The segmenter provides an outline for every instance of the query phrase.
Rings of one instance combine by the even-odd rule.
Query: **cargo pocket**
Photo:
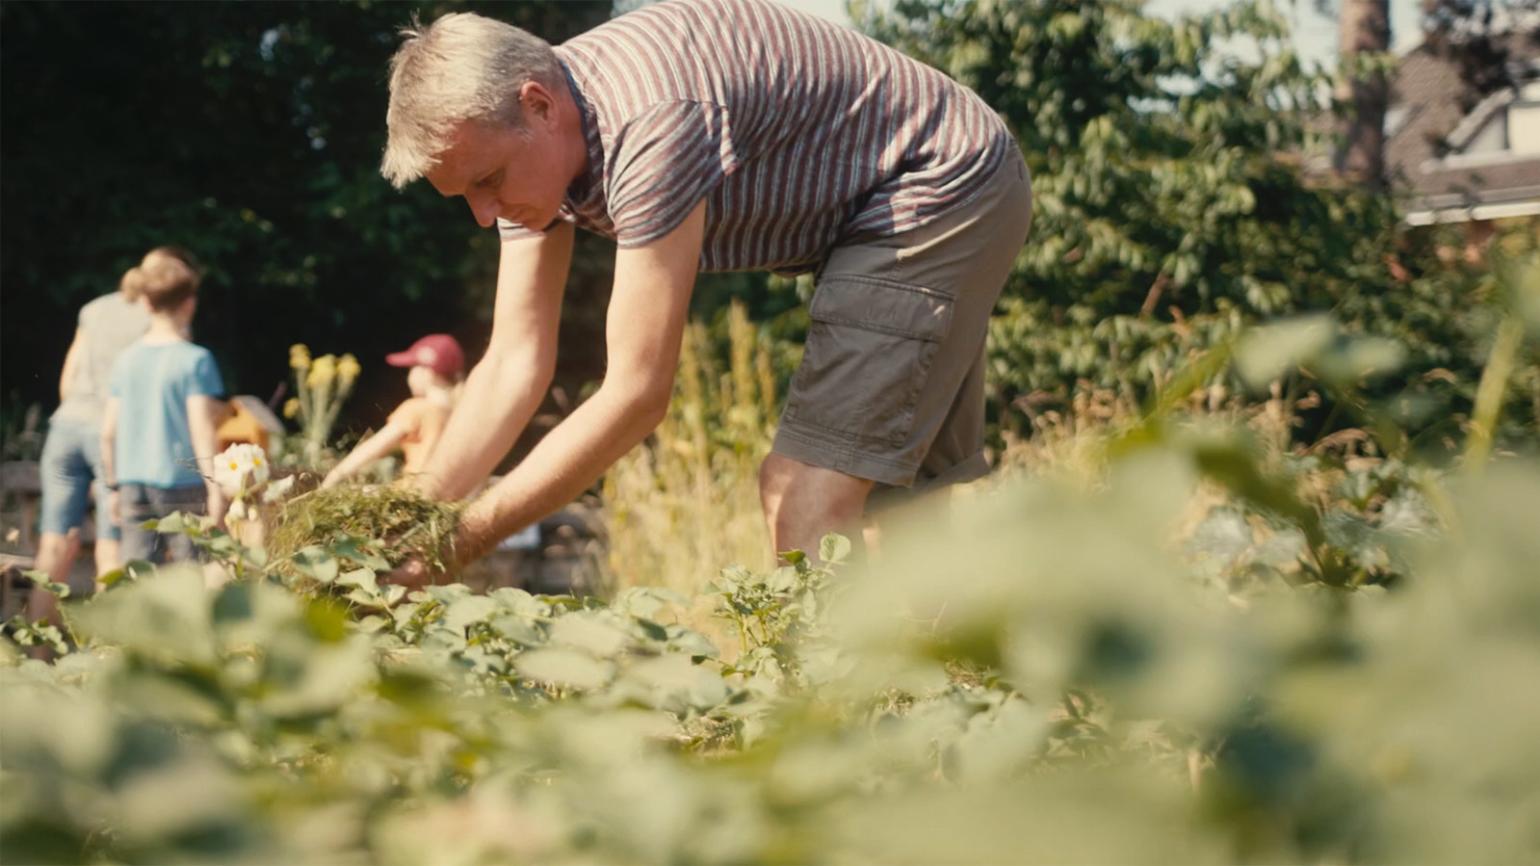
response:
[[[802,361],[794,378],[786,412],[788,419],[869,440],[901,445],[911,432],[916,404],[938,348],[949,329],[954,304],[949,297],[934,291],[866,276],[842,275],[827,278],[817,289],[808,310],[812,321]]]

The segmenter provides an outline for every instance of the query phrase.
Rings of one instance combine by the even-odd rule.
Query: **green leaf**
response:
[[[1289,370],[1313,359],[1330,344],[1336,333],[1336,327],[1330,317],[1325,315],[1310,315],[1265,326],[1250,333],[1238,346],[1235,359],[1237,371],[1249,387],[1262,390]]]
[[[520,675],[529,679],[554,685],[585,689],[594,689],[603,686],[611,676],[612,667],[586,654],[570,649],[542,649],[530,650],[518,656],[514,662],[515,668]]]
[[[1360,336],[1335,344],[1320,354],[1312,368],[1327,381],[1340,384],[1353,384],[1365,379],[1381,377],[1398,370],[1406,361],[1407,353],[1400,343],[1386,338]]]
[[[627,634],[617,626],[594,616],[581,613],[575,613],[560,618],[550,627],[550,641],[552,645],[564,646],[580,649],[595,657],[602,658],[612,657],[623,651],[629,642]]]
[[[831,533],[824,535],[820,542],[820,551],[819,558],[826,564],[833,565],[843,563],[852,550],[852,545],[849,539],[842,535]]]
[[[349,559],[378,573],[383,573],[389,571],[391,567],[389,562],[364,543],[357,539],[349,537],[340,539],[333,543],[331,547],[332,553],[337,557]]]
[[[489,615],[498,610],[499,606],[495,600],[483,595],[468,595],[452,600],[447,607],[442,621],[445,626],[456,631],[462,631],[472,624],[485,621]]]
[[[147,520],[141,525],[145,528],[166,534],[183,532],[187,527],[186,517],[180,512],[174,512],[164,517],[153,520]]]
[[[298,551],[292,556],[291,561],[296,569],[306,576],[324,584],[328,584],[336,580],[339,574],[339,564],[337,558],[320,545],[310,545]]]
[[[356,569],[340,574],[336,581],[339,586],[354,587],[369,595],[373,595],[379,592],[376,573],[372,568],[365,567]]]

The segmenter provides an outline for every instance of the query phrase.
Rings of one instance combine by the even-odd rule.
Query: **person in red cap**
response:
[[[402,475],[409,476],[419,473],[452,411],[464,370],[464,354],[458,342],[449,334],[430,334],[421,338],[404,351],[385,356],[388,364],[409,369],[407,380],[412,396],[392,412],[383,428],[363,440],[327,475],[322,486],[330,487],[353,475],[399,448],[404,455]]]

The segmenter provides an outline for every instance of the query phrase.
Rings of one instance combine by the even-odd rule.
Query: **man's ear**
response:
[[[550,91],[537,81],[529,81],[520,86],[519,97],[522,110],[526,118],[534,117],[547,122],[554,119],[555,100]]]

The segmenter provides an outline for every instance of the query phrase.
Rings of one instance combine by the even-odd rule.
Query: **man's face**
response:
[[[471,121],[462,122],[453,129],[450,146],[439,156],[439,162],[425,177],[444,197],[464,196],[478,224],[490,228],[499,217],[535,231],[544,230],[556,217],[563,202],[569,179],[563,179],[558,141],[553,126],[540,117],[528,117],[529,124],[521,130]]]

